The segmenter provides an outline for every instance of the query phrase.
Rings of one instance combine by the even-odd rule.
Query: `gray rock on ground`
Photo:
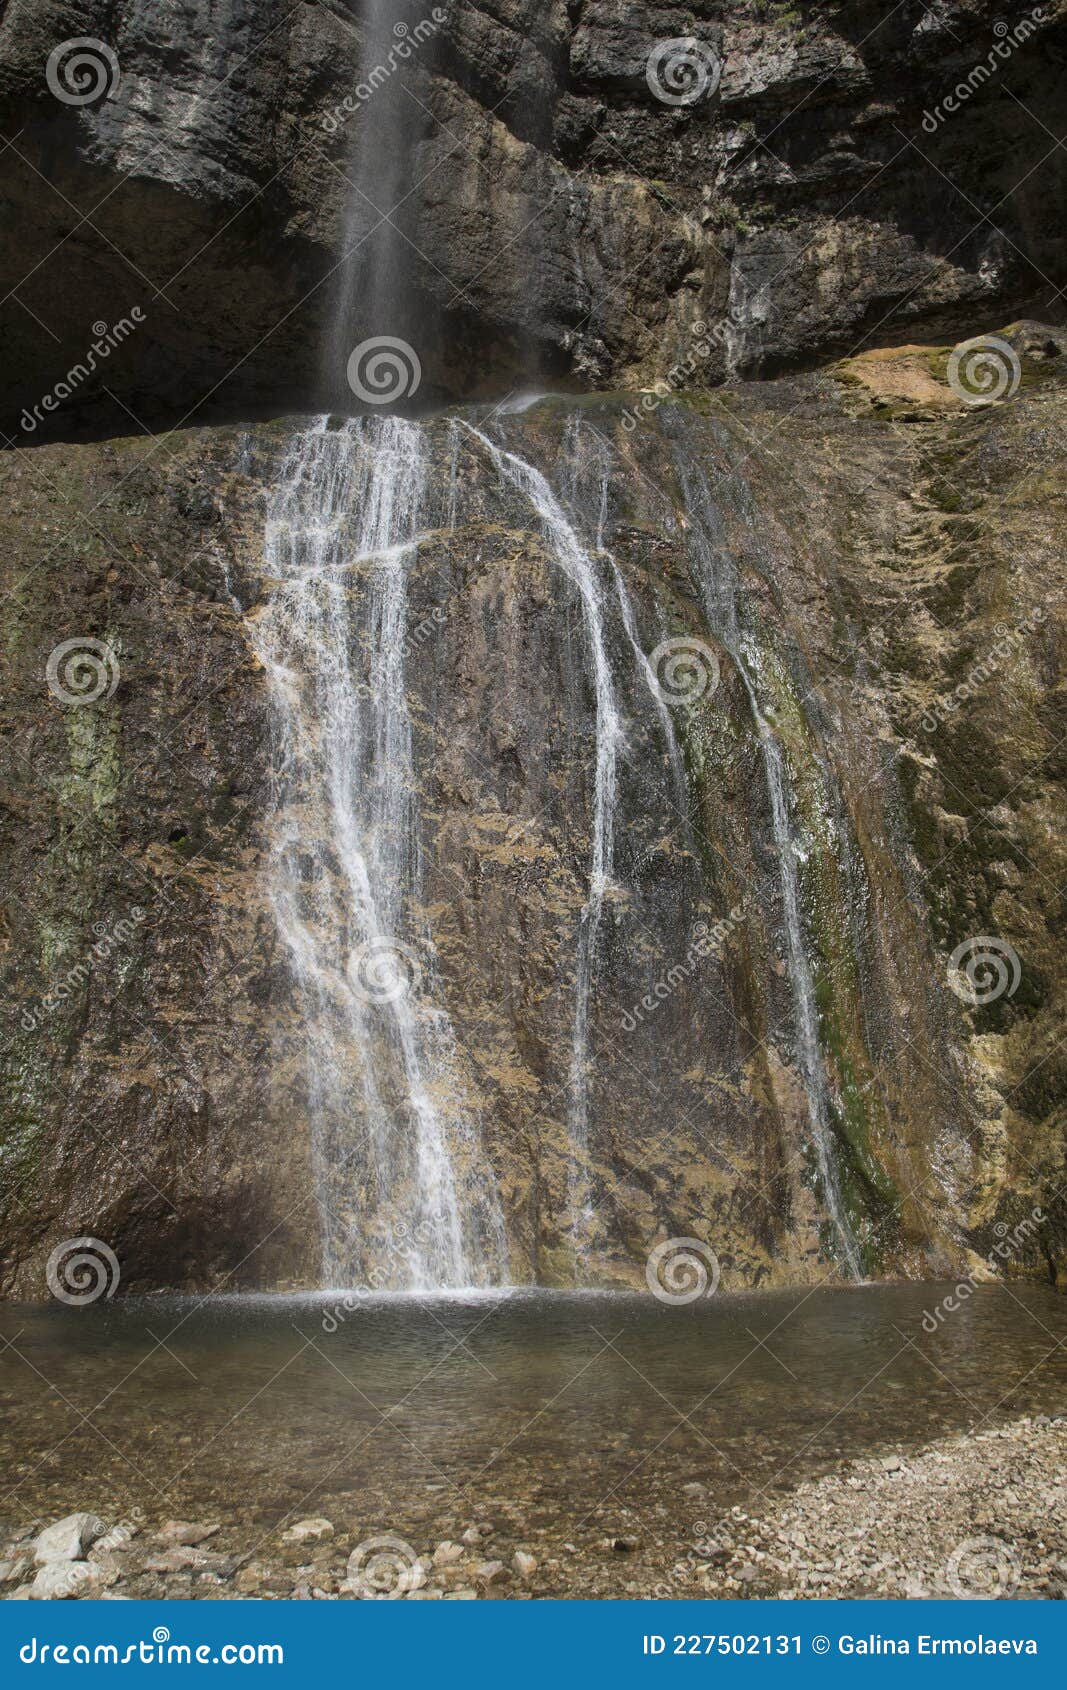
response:
[[[87,1512],[80,1512],[66,1517],[45,1528],[34,1541],[34,1561],[40,1566],[55,1562],[71,1562],[83,1559],[94,1542],[106,1533],[106,1524],[97,1516]]]

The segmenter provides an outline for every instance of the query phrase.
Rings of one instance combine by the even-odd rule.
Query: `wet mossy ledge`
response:
[[[1064,533],[1067,391],[1058,333],[1024,323],[1001,331],[1021,370],[1011,396],[971,406],[948,385],[948,348],[881,350],[812,376],[698,394],[551,396],[493,422],[504,445],[543,473],[588,546],[603,599],[606,647],[622,710],[615,875],[606,902],[590,997],[588,1168],[594,1210],[581,1267],[587,1283],[642,1286],[650,1250],[664,1238],[699,1237],[717,1254],[724,1291],[845,1274],[805,1095],[766,755],[750,691],[780,753],[803,941],[811,975],[833,1176],[864,1275],[1007,1274],[1063,1281],[1067,1274],[1062,960]],[[273,589],[264,565],[265,502],[299,418],[0,454],[4,775],[0,1144],[3,1292],[38,1298],[50,1249],[61,1239],[93,1234],[116,1251],[124,1290],[314,1287],[322,1275],[302,1022],[267,885],[273,746],[268,690],[253,634]],[[444,512],[452,476],[463,520],[432,525],[410,560],[408,670],[426,917],[491,1177],[502,1197],[515,1282],[570,1283],[576,1270],[567,1228],[567,1070],[573,1035],[576,941],[587,890],[596,734],[594,694],[575,593],[551,558],[542,526],[475,445],[448,446],[450,414],[421,421]],[[666,704],[683,786],[630,634],[645,655],[682,640],[715,675],[695,699]],[[67,702],[47,684],[49,657],[67,640],[95,641],[112,655],[116,683],[88,702]],[[1004,990],[967,989],[966,963],[978,942],[1004,963]],[[614,567],[632,604],[633,630],[623,622]]]

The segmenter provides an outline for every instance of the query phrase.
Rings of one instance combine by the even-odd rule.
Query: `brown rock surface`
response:
[[[678,474],[701,471],[713,492],[724,552],[737,561],[756,654],[797,794],[808,851],[801,872],[843,1183],[871,1271],[921,1273],[984,1258],[1037,1205],[1043,1218],[1004,1255],[1008,1272],[1063,1273],[1062,883],[1062,514],[1067,402],[1047,333],[1024,327],[1020,392],[988,410],[906,399],[905,415],[831,373],[663,407],[634,430],[620,401],[550,402],[506,423],[508,442],[587,502],[608,448],[608,545],[627,584],[645,651],[667,632],[712,643],[722,683],[679,728],[688,776],[690,833],[678,811],[661,733],[617,610],[607,625],[628,730],[619,786],[617,892],[609,899],[593,1004],[590,1174],[599,1198],[589,1260],[606,1280],[641,1284],[651,1243],[696,1232],[716,1249],[726,1285],[764,1284],[820,1274],[825,1255],[792,1040],[771,825],[758,738],[742,684],[700,601]],[[45,1263],[56,1241],[92,1233],[117,1252],[124,1289],[315,1285],[320,1247],[309,1152],[306,1033],[266,888],[270,727],[265,682],[249,637],[263,594],[263,508],[289,428],[276,424],[23,450],[3,458],[3,973],[4,1290],[43,1297]],[[575,939],[588,887],[592,699],[571,597],[528,505],[511,499],[474,448],[459,459],[465,527],[426,533],[412,569],[410,616],[432,632],[411,671],[426,891],[443,983],[510,1227],[514,1277],[567,1282],[565,1093],[573,1032]],[[82,707],[49,692],[45,664],[59,642],[88,636],[109,643],[120,672],[114,691]],[[948,957],[964,940],[999,935],[1020,958],[1015,990],[974,1007],[948,989]],[[697,970],[683,969],[698,918],[714,924],[740,903],[747,912]],[[444,420],[426,425],[437,474],[448,467]],[[671,989],[636,1019],[641,997],[669,976]]]
[[[1049,140],[1059,117],[1058,80],[1067,8],[1053,0],[1004,24],[999,0],[943,0],[936,6],[730,4],[647,5],[641,0],[467,0],[437,8],[409,6],[409,57],[369,66],[359,5],[339,0],[25,0],[0,12],[0,184],[15,237],[4,246],[2,328],[8,355],[6,429],[25,433],[18,419],[86,356],[95,322],[111,325],[139,305],[146,323],[65,401],[60,425],[127,429],[126,405],[145,421],[314,405],[343,387],[342,371],[322,368],[323,329],[335,306],[337,262],[354,243],[345,207],[364,160],[401,112],[405,177],[391,193],[385,171],[365,178],[397,211],[426,390],[463,398],[549,375],[600,387],[660,379],[691,352],[695,321],[722,329],[694,381],[717,383],[728,370],[763,376],[895,340],[961,339],[1021,313],[1062,315],[1064,157]],[[704,57],[704,95],[675,106],[655,97],[645,74],[656,43],[693,37]],[[75,37],[99,39],[99,98],[72,102],[51,92],[45,70],[56,48]],[[78,95],[61,57],[52,82]]]

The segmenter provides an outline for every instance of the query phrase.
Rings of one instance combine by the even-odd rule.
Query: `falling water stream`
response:
[[[491,1173],[483,1161],[478,1125],[467,1108],[452,1024],[437,995],[432,935],[420,913],[421,865],[410,717],[405,686],[407,574],[418,538],[425,487],[424,437],[417,424],[395,419],[349,422],[335,429],[323,418],[293,441],[267,521],[266,565],[273,591],[265,615],[255,624],[258,650],[270,676],[275,705],[278,789],[272,883],[278,926],[288,948],[307,1018],[307,1065],[327,1283],[361,1283],[373,1269],[380,1284],[430,1288],[498,1283],[507,1278],[504,1229]],[[369,1186],[362,1208],[352,1200],[364,1182]]]
[[[640,642],[632,601],[623,575],[614,556],[607,548],[606,541],[612,456],[610,444],[598,430],[586,428],[580,415],[574,414],[568,421],[564,442],[564,455],[571,463],[576,498],[579,482],[578,471],[585,435],[592,437],[597,473],[596,511],[597,515],[595,550],[598,557],[603,557],[610,569],[626,637],[656,713],[670,764],[678,813],[690,842],[688,785],[681,750],[667,703],[653,663]]]
[[[307,1022],[307,1087],[327,1280],[441,1288],[507,1281],[507,1244],[501,1207],[438,979],[430,921],[421,911],[420,813],[405,676],[407,581],[427,498],[429,430],[394,418],[331,426],[324,418],[296,437],[270,505],[265,555],[273,593],[255,632],[275,700],[277,788],[271,892]],[[673,775],[676,808],[691,842],[686,774],[672,719],[640,637],[625,578],[604,543],[613,452],[576,414],[568,421],[556,484],[512,447],[505,425],[451,421],[446,525],[457,526],[459,452],[470,443],[534,515],[552,560],[579,597],[595,699],[595,763],[587,889],[577,927],[569,1080],[566,1232],[578,1282],[595,1219],[591,1121],[590,1016],[605,903],[614,888],[618,770],[624,727],[607,640],[613,614],[655,710]],[[405,202],[419,108],[399,75],[388,75],[376,94],[374,115],[352,113],[341,218],[342,251],[323,347],[325,390],[340,393],[367,345],[413,331],[415,290],[404,233],[394,214]],[[743,677],[761,747],[777,847],[798,1048],[823,1192],[844,1260],[858,1274],[858,1252],[844,1215],[833,1155],[828,1086],[819,1048],[813,981],[802,934],[792,825],[782,753],[759,700],[733,589],[723,588],[707,554],[702,579],[709,617]],[[388,0],[368,0],[361,16],[363,77],[373,84],[400,27]],[[578,480],[591,460],[596,487],[581,498]],[[578,511],[595,509],[595,534],[582,535]]]
[[[337,239],[342,258],[330,280],[330,300],[322,346],[321,384],[323,391],[346,405],[352,396],[344,375],[356,346],[383,337],[394,344],[416,338],[413,271],[421,256],[404,231],[404,220],[411,213],[416,131],[424,110],[408,82],[414,80],[430,49],[423,47],[398,65],[393,52],[409,32],[395,0],[364,0],[359,19],[361,42],[360,67],[353,110],[341,112],[342,147],[335,168],[343,178]],[[372,89],[374,98],[359,97],[360,89]]]
[[[467,521],[459,465],[464,452],[482,460],[537,524],[551,560],[576,596],[595,701],[595,745],[586,893],[577,923],[568,1094],[569,1150],[565,1226],[577,1283],[586,1279],[585,1256],[594,1219],[590,1023],[604,906],[617,882],[618,763],[626,731],[609,642],[613,629],[653,707],[674,778],[679,816],[688,830],[688,795],[680,747],[621,572],[606,543],[612,451],[599,433],[570,418],[556,482],[515,449],[510,428],[452,417],[444,431],[395,417],[332,423],[322,417],[293,438],[270,504],[266,535],[267,604],[253,624],[257,649],[269,675],[274,703],[276,784],[272,881],[273,904],[300,997],[306,1078],[327,1282],[430,1289],[508,1283],[508,1244],[500,1197],[437,968],[433,933],[422,903],[423,840],[406,672],[408,580],[424,531]],[[748,698],[764,768],[778,869],[796,1043],[822,1194],[842,1262],[859,1278],[861,1257],[843,1206],[811,966],[802,923],[797,861],[800,850],[784,756],[760,695],[760,656],[744,621],[736,565],[715,542],[717,514],[707,478],[680,452],[678,469],[690,522],[689,540],[709,628],[735,663]]]
[[[781,745],[761,701],[759,686],[761,662],[757,643],[744,626],[741,589],[737,566],[726,547],[715,542],[722,528],[707,477],[684,450],[677,451],[676,463],[687,511],[693,520],[690,531],[697,583],[702,594],[710,629],[728,651],[744,686],[758,740],[768,795],[781,895],[787,966],[793,1004],[797,1062],[801,1071],[824,1204],[832,1224],[840,1257],[853,1279],[864,1277],[859,1248],[844,1206],[837,1167],[829,1087],[819,1036],[815,986],[802,920],[797,864],[803,858],[804,844],[794,820],[788,777]]]
[[[543,473],[517,454],[500,446],[468,422],[460,425],[482,445],[499,475],[528,501],[538,519],[553,559],[580,596],[593,673],[596,703],[595,783],[588,897],[582,909],[579,927],[571,1065],[569,1118],[571,1146],[569,1205],[571,1226],[580,1234],[592,1220],[592,1191],[589,1169],[589,1008],[595,958],[605,899],[612,882],[617,791],[617,759],[622,736],[622,723],[606,645],[603,596],[596,563]],[[580,1260],[583,1239],[577,1234],[572,1241],[573,1254]]]

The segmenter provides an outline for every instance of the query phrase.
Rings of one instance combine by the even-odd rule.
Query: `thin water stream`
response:
[[[480,443],[498,473],[529,502],[547,541],[554,561],[580,595],[596,697],[594,808],[592,822],[588,898],[581,912],[578,939],[570,1091],[571,1168],[569,1202],[574,1251],[579,1279],[584,1236],[592,1217],[592,1191],[588,1168],[590,1119],[589,1040],[590,994],[593,986],[597,947],[606,896],[612,884],[617,795],[617,763],[623,728],[606,642],[604,596],[596,560],[583,541],[543,473],[519,455],[503,447],[468,422],[459,425]]]
[[[636,700],[655,720],[671,766],[679,821],[690,840],[685,770],[673,723],[640,637],[627,583],[606,543],[613,459],[610,443],[572,416],[552,478],[515,447],[515,427],[454,417],[443,426],[375,416],[336,424],[323,417],[293,436],[269,501],[265,543],[265,601],[249,624],[274,698],[275,784],[270,894],[300,1001],[308,1102],[323,1241],[322,1280],[391,1290],[508,1284],[506,1220],[440,977],[431,919],[422,902],[424,771],[416,767],[408,676],[409,578],[423,541],[433,530],[459,531],[470,518],[471,483],[492,509],[496,481],[508,525],[527,516],[562,579],[561,615],[569,593],[581,615],[584,666],[594,700],[586,894],[576,922],[573,955],[560,963],[574,981],[568,1097],[567,1233],[576,1284],[587,1280],[585,1253],[595,1220],[595,1102],[590,1023],[605,905],[617,883],[616,842],[620,758],[626,746],[622,698]],[[686,536],[709,630],[735,664],[749,701],[764,770],[779,880],[786,969],[792,993],[796,1062],[804,1083],[819,1183],[837,1254],[853,1278],[862,1274],[860,1252],[843,1203],[799,880],[800,839],[785,760],[764,699],[760,651],[746,625],[737,565],[715,541],[718,512],[704,472],[679,449],[676,466],[690,520]]]
[[[721,525],[706,473],[680,448],[675,459],[687,510],[693,522],[690,530],[697,584],[704,600],[710,630],[727,650],[744,686],[757,736],[767,789],[780,886],[786,959],[793,1003],[796,1056],[803,1080],[823,1200],[833,1228],[836,1249],[852,1278],[861,1279],[863,1271],[860,1249],[842,1198],[826,1068],[820,1042],[815,986],[802,914],[798,866],[805,853],[805,843],[797,826],[785,758],[761,693],[761,656],[758,644],[744,623],[743,596],[737,566],[725,547],[715,544]]]
[[[271,596],[252,628],[274,699],[276,792],[271,887],[276,916],[300,993],[326,1281],[421,1288],[506,1282],[507,1245],[494,1185],[483,1163],[479,1126],[465,1098],[451,1023],[437,992],[433,935],[420,909],[421,853],[406,675],[407,572],[418,538],[425,493],[424,437],[417,425],[396,418],[331,425],[324,418],[292,441],[268,514],[265,561]]]

